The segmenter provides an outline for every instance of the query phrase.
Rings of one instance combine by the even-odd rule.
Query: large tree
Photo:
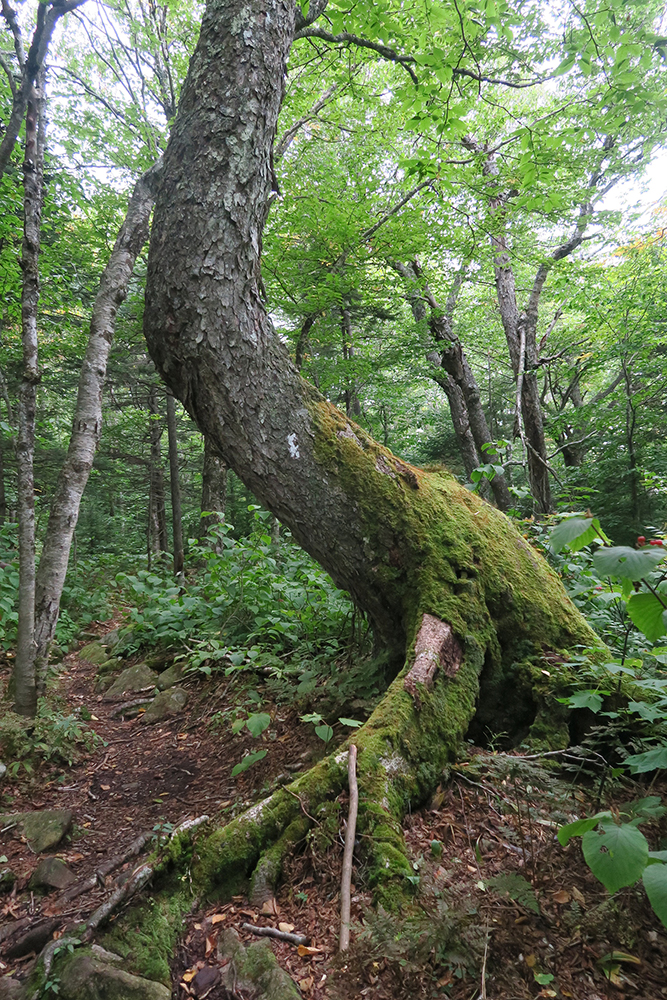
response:
[[[156,203],[147,277],[145,331],[152,356],[164,378],[222,457],[373,619],[378,645],[387,651],[391,686],[356,740],[360,748],[361,820],[368,835],[369,866],[378,896],[387,900],[406,884],[409,867],[402,845],[401,819],[408,802],[420,801],[435,783],[476,711],[504,718],[511,732],[548,725],[539,710],[545,656],[558,663],[562,652],[577,644],[596,645],[595,636],[566,597],[555,575],[502,514],[446,475],[427,474],[400,461],[322,397],[292,366],[265,307],[260,271],[262,232],[275,184],[272,149],[290,45],[305,23],[289,0],[251,0],[242,6],[209,0],[165,158],[165,172]],[[280,854],[308,820],[301,812],[304,796],[315,805],[345,786],[344,754],[329,759],[285,790],[210,838],[199,873],[204,880],[255,868],[259,885],[276,875]],[[276,841],[279,845],[261,860],[263,849]]]

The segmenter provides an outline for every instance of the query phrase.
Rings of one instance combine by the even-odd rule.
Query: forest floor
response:
[[[309,949],[272,940],[277,958],[309,999],[450,997],[454,1000],[522,1000],[537,997],[565,997],[577,1000],[656,1000],[667,995],[667,937],[640,889],[625,889],[611,900],[584,864],[578,840],[563,850],[554,838],[558,824],[596,807],[584,786],[536,761],[472,748],[429,804],[405,817],[405,836],[415,872],[415,907],[409,916],[393,916],[373,911],[362,863],[356,864],[353,891],[353,943],[344,960],[337,954],[342,842],[322,845],[315,838],[290,860],[276,898],[260,912],[242,895],[191,914],[173,963],[173,997],[183,1000],[189,996],[227,997],[221,986],[197,992],[197,972],[216,963],[216,940],[222,928],[235,928],[244,942],[252,938],[241,924],[288,925],[311,940]],[[153,726],[112,716],[115,706],[95,693],[96,668],[74,652],[62,664],[58,691],[69,711],[87,709],[101,742],[67,770],[50,763],[3,784],[0,807],[4,813],[65,807],[75,814],[69,841],[56,853],[82,883],[109,857],[122,854],[140,834],[146,833],[147,849],[182,821],[207,814],[218,824],[237,814],[273,786],[307,767],[327,750],[292,706],[261,706],[272,715],[271,729],[260,739],[271,740],[271,751],[261,764],[234,778],[230,772],[245,750],[259,746],[249,734],[232,735],[228,712],[239,692],[229,680],[189,680],[190,700],[186,713]],[[89,891],[67,902],[58,890],[42,896],[27,886],[39,860],[24,841],[4,833],[0,849],[19,878],[11,894],[0,896],[0,973],[23,977],[48,937],[61,935],[99,906],[142,859],[131,857]],[[11,944],[35,927],[39,931],[28,954],[13,956]],[[643,828],[654,846],[666,832],[664,828]],[[111,622],[98,625],[100,635],[114,627]],[[342,798],[341,817],[347,814],[347,802]],[[655,784],[653,795],[666,792]]]

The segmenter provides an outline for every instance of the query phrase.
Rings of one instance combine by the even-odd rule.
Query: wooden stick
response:
[[[242,923],[242,929],[250,932],[258,936],[265,936],[283,940],[295,945],[307,945],[310,939],[308,937],[284,931],[271,927],[258,926],[247,923]]]
[[[341,887],[341,925],[339,945],[339,951],[344,952],[349,948],[350,930],[351,878],[358,806],[358,788],[356,774],[357,747],[350,744],[348,756],[349,809],[344,851]]]

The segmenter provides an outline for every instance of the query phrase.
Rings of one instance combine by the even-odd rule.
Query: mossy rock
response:
[[[0,868],[0,893],[10,892],[15,884],[17,877],[15,873],[9,868]]]
[[[0,814],[0,826],[4,828],[11,825],[11,835],[23,834],[26,839],[31,850],[35,853],[40,853],[56,847],[67,833],[71,827],[73,816],[71,810],[59,809],[16,814]]]
[[[22,984],[12,976],[4,976],[0,977],[0,1000],[18,1000],[22,993]]]
[[[149,706],[143,716],[143,721],[148,724],[154,724],[161,721],[167,717],[179,714],[184,708],[188,699],[188,692],[182,688],[174,687],[167,690],[160,692]]]
[[[60,978],[60,997],[64,1000],[171,1000],[171,991],[163,984],[132,975],[124,970],[96,959],[88,952],[76,954],[59,972]]]
[[[158,675],[144,663],[139,663],[134,666],[127,668],[119,675],[105,694],[105,700],[113,700],[128,694],[132,694],[145,691],[156,686]]]
[[[145,662],[153,669],[159,670],[164,668],[166,664],[170,664],[174,659],[175,654],[173,650],[163,649],[158,648],[145,657]]]
[[[97,670],[98,677],[112,674],[118,671],[123,666],[123,662],[120,658],[113,656],[98,666],[98,672]]]
[[[30,879],[29,885],[30,889],[41,888],[48,888],[65,889],[77,879],[65,863],[57,857],[48,857],[43,860],[34,871]]]
[[[183,678],[185,666],[184,661],[174,663],[168,668],[159,674],[159,677],[156,685],[160,691],[164,691],[180,682]]]
[[[300,1000],[301,993],[292,979],[279,965],[268,941],[254,942],[246,948],[242,945],[235,931],[230,929],[221,934],[218,944],[218,956],[230,960],[223,970],[223,982],[231,991],[240,986],[251,991],[255,1000]]]
[[[115,629],[100,638],[100,643],[108,650],[110,650],[117,646],[120,640],[120,629]]]
[[[95,665],[98,665],[107,661],[109,657],[107,650],[100,642],[94,641],[84,646],[79,652],[79,657]]]

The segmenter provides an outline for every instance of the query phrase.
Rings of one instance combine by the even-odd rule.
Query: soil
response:
[[[288,863],[278,894],[259,911],[242,895],[192,913],[173,962],[173,997],[199,996],[197,972],[222,962],[215,955],[220,929],[234,927],[245,943],[257,939],[241,925],[289,926],[310,940],[306,948],[271,939],[278,960],[309,999],[450,997],[454,1000],[526,1000],[537,997],[565,997],[580,1000],[656,1000],[667,995],[667,935],[640,888],[623,889],[611,900],[586,867],[576,839],[564,850],[555,839],[557,825],[596,807],[581,784],[517,757],[470,748],[469,758],[456,767],[428,806],[405,817],[405,835],[415,873],[413,911],[396,917],[374,911],[363,868],[363,834],[356,859],[352,903],[352,948],[343,958],[337,954],[343,830],[333,844],[316,835]],[[206,814],[221,824],[327,751],[293,706],[261,704],[273,721],[262,737],[231,733],[230,710],[247,695],[242,678],[185,682],[191,697],[185,713],[155,726],[111,716],[116,706],[94,693],[96,667],[71,653],[63,663],[58,690],[69,712],[86,707],[101,742],[69,768],[43,763],[35,774],[5,781],[0,806],[4,812],[68,807],[76,818],[70,837],[57,852],[81,883],[92,875],[107,858],[124,853],[141,832],[149,835],[146,850],[179,823]],[[10,959],[6,953],[19,934],[40,925],[44,932],[35,949],[91,914],[143,859],[130,857],[89,891],[67,902],[58,890],[41,896],[27,887],[39,860],[22,841],[4,837],[0,850],[19,879],[12,893],[0,896],[0,973],[26,976],[36,952]],[[268,749],[262,763],[233,778],[231,772],[246,751]],[[667,831],[663,823],[641,827],[655,848]],[[230,995],[215,984],[205,995],[214,1000]],[[96,628],[101,636],[118,623],[106,622]],[[341,797],[341,818],[347,814],[347,802]],[[666,792],[656,782],[652,795]],[[239,988],[238,1000],[251,996]]]

